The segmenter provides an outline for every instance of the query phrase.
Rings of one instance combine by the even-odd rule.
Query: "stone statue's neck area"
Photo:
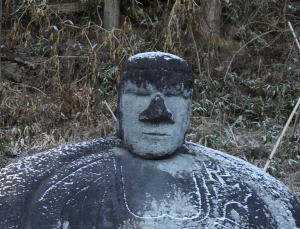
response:
[[[125,152],[131,154],[138,157],[142,159],[149,160],[160,160],[171,159],[179,155],[188,155],[195,156],[195,154],[189,150],[185,144],[183,144],[177,148],[174,152],[169,153],[169,154],[167,153],[161,156],[151,155],[153,156],[145,157],[140,155],[136,153],[131,149],[127,147],[127,146],[122,143],[120,147],[127,150],[123,152]]]
[[[171,159],[176,156],[182,154],[190,155],[195,156],[195,154],[194,154],[188,150],[188,149],[184,144],[176,149],[175,151],[170,153],[166,153],[162,155],[150,155],[146,157],[142,155],[140,155],[136,153],[131,149],[127,147],[127,146],[122,143],[120,147],[128,150],[126,152],[136,156],[143,159],[148,160],[160,160]]]

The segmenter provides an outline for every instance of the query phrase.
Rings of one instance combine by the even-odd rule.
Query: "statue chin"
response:
[[[138,156],[143,158],[152,160],[159,159],[163,159],[175,154],[177,148],[179,148],[182,144],[175,145],[165,144],[162,146],[155,145],[151,145],[147,144],[148,145],[140,144],[133,144],[135,145],[125,143],[125,147],[132,153]]]

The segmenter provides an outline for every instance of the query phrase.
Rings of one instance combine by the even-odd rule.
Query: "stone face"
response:
[[[176,149],[182,145],[184,141],[184,137],[188,127],[190,118],[192,89],[193,81],[193,73],[185,60],[172,54],[160,52],[149,52],[137,54],[131,57],[125,62],[119,89],[119,102],[118,106],[119,114],[119,136],[123,141],[123,145],[133,153],[142,157],[149,159],[160,159],[168,156],[174,153]]]
[[[76,229],[131,228],[135,229],[148,228],[166,229],[199,228],[239,228],[288,229],[300,227],[300,205],[284,185],[259,169],[246,162],[218,151],[188,142],[178,149],[175,154],[167,158],[159,160],[146,160],[129,152],[122,147],[121,140],[116,138],[106,138],[62,147],[38,154],[0,170],[0,228],[45,229],[62,228]]]
[[[156,159],[166,157],[173,153],[177,148],[181,146],[184,140],[184,136],[189,124],[191,104],[191,100],[182,96],[170,96],[158,90],[153,85],[148,84],[146,88],[137,87],[137,86],[129,81],[124,84],[124,91],[120,99],[119,109],[122,110],[122,118],[120,124],[124,146],[134,153],[145,158]]]
[[[154,229],[239,229],[243,228],[260,229],[291,229],[300,228],[300,205],[295,198],[283,184],[249,163],[215,150],[184,141],[184,136],[189,124],[191,106],[192,84],[193,78],[190,69],[184,60],[171,54],[156,52],[134,55],[126,62],[120,83],[119,98],[120,139],[115,137],[101,139],[65,146],[34,155],[0,170],[0,229]]]

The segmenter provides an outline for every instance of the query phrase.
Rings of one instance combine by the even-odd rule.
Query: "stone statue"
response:
[[[199,145],[184,141],[184,136],[189,124],[193,81],[193,74],[186,61],[174,55],[160,52],[151,52],[134,55],[125,62],[120,84],[118,109],[119,121],[119,138],[111,137],[65,146],[40,153],[10,165],[0,171],[0,228],[41,229],[198,229],[231,229],[236,228],[269,229],[289,229],[300,228],[300,205],[295,198],[283,184],[254,166],[233,156]]]

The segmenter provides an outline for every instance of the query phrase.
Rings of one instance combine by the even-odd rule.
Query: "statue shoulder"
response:
[[[114,178],[115,170],[115,156],[111,149],[119,145],[121,140],[113,137],[96,139],[84,142],[66,145],[33,155],[11,164],[0,170],[0,228],[15,228],[16,223],[22,228],[28,224],[27,219],[31,217],[27,214],[31,214],[35,207],[36,215],[39,211],[48,216],[53,209],[63,209],[61,205],[67,198],[72,199],[75,195],[79,195],[88,188],[90,193],[94,193],[99,188],[98,193],[105,192],[105,187],[109,186]],[[43,206],[48,206],[45,210]]]
[[[113,160],[114,154],[109,150],[114,147],[120,145],[120,139],[113,137],[109,137],[107,138],[103,138],[95,139],[83,142],[70,144],[51,149],[22,159],[14,163],[8,165],[0,170],[0,198],[4,196],[16,196],[26,191],[29,187],[41,182],[50,177],[57,176],[59,172],[67,174],[70,171],[77,170],[85,166],[91,166],[97,163],[108,163]],[[106,170],[104,166],[102,170]]]
[[[219,174],[220,176],[227,177],[230,181],[232,186],[241,184],[245,185],[256,193],[258,194],[271,209],[274,213],[279,212],[283,215],[288,213],[287,219],[292,216],[296,221],[296,225],[300,228],[300,204],[288,188],[280,181],[271,176],[270,174],[266,173],[260,168],[241,159],[223,152],[190,142],[186,142],[185,144],[189,152],[195,156],[197,161],[204,164],[206,171],[214,176]],[[281,222],[285,222],[283,218]],[[278,215],[279,218],[283,216]]]
[[[284,192],[289,192],[288,188],[279,181],[267,173],[266,173],[260,168],[246,161],[239,158],[220,151],[209,148],[198,144],[187,142],[186,145],[190,152],[197,157],[201,161],[210,161],[214,164],[218,165],[221,168],[227,171],[230,175],[238,177],[244,181],[251,182],[257,186],[260,184],[264,186],[270,186],[275,189],[277,188]]]

